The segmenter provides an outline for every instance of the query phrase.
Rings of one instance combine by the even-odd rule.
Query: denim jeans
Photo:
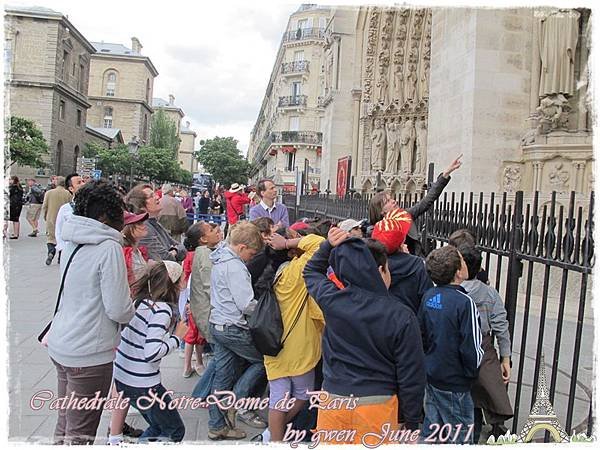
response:
[[[192,392],[192,397],[205,399],[212,391],[214,381],[215,373],[215,363],[214,359],[211,359],[202,375],[198,381]]]
[[[163,408],[158,402],[154,402],[151,408],[143,410],[138,408],[137,399],[140,397],[149,397],[149,390],[153,389],[156,394],[157,398],[164,400],[167,407],[172,399],[169,395],[164,395],[166,390],[161,383],[151,388],[141,388],[129,386],[115,380],[115,385],[118,392],[123,391],[123,398],[129,398],[131,406],[135,407],[142,415],[149,425],[142,435],[139,439],[139,443],[160,441],[169,442],[179,442],[183,440],[185,433],[185,426],[177,409]],[[148,403],[142,400],[140,406],[144,406]]]
[[[215,374],[213,384],[213,391],[233,391],[237,399],[248,397],[255,389],[257,385],[263,381],[266,376],[263,357],[253,344],[249,331],[235,326],[225,326],[223,331],[217,330],[214,324],[210,324],[210,332],[215,342],[214,351]],[[217,430],[223,428],[226,424],[224,416],[225,410],[221,410],[218,405],[210,404],[209,409],[209,420],[208,425],[210,430]],[[240,368],[246,365],[249,366],[240,374]]]
[[[423,423],[422,440],[429,437],[429,441],[424,442],[428,443],[471,444],[473,441],[474,407],[470,391],[464,392],[458,392],[444,391],[436,388],[428,383],[426,388],[425,403],[425,418]],[[451,426],[451,430],[441,428],[448,424]],[[460,425],[460,432],[457,431]]]

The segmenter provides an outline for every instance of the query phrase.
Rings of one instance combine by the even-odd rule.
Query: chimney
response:
[[[189,130],[190,126],[190,122],[188,121],[186,121],[186,128],[188,128]]]
[[[175,98],[173,94],[169,94],[169,106],[174,106],[174,102]]]
[[[141,54],[142,46],[138,38],[134,37],[132,37],[131,40],[132,50],[134,53]]]

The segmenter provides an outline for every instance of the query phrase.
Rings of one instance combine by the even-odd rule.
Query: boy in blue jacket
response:
[[[484,352],[481,346],[482,338],[477,307],[460,284],[469,277],[467,267],[458,250],[452,246],[445,246],[430,253],[426,261],[427,270],[432,280],[437,285],[425,292],[418,316],[421,326],[427,376],[425,411],[422,436],[425,442],[442,443],[471,444],[473,439],[474,411],[473,401],[470,393],[472,384],[476,380]],[[449,423],[452,427],[449,434],[440,428]]]
[[[348,233],[334,227],[303,271],[308,293],[315,299],[324,314],[326,325],[323,337],[323,390],[328,392],[329,398],[322,403],[332,401],[349,406],[335,409],[319,409],[316,430],[356,430],[352,440],[344,443],[373,444],[365,435],[370,432],[382,436],[387,426],[396,429],[399,406],[405,421],[404,426],[409,430],[418,430],[421,419],[425,382],[424,358],[418,323],[413,312],[389,294],[390,277],[385,247],[379,242],[349,237]],[[340,289],[326,276],[329,264],[344,287]]]

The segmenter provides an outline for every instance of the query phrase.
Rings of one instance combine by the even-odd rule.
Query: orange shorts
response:
[[[398,429],[398,398],[394,396],[384,403],[360,405],[353,409],[342,408],[338,409],[319,409],[315,433],[319,433],[319,443],[330,444],[363,444],[363,436],[369,433],[373,434],[364,437],[364,442],[368,445],[375,445],[379,443],[391,443],[387,438],[382,440],[381,436],[386,435],[386,429],[391,432]],[[335,400],[331,399],[324,404],[329,404]]]
[[[198,329],[192,316],[191,311],[188,315],[188,330],[185,335],[183,339],[185,343],[192,345],[202,345],[206,344],[206,340],[201,334]]]

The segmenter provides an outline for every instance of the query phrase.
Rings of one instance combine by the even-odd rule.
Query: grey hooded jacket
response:
[[[85,244],[74,256],[65,279],[64,288],[59,308],[48,333],[48,353],[53,360],[66,367],[90,367],[109,363],[114,360],[116,349],[120,341],[120,324],[127,324],[133,316],[135,311],[130,295],[121,243],[121,234],[114,229],[93,219],[75,215],[63,225],[62,234],[65,244],[61,261],[61,276],[72,253],[78,244]]]
[[[213,264],[210,292],[211,304],[210,323],[218,325],[234,325],[244,329],[248,328],[245,316],[251,314],[256,306],[251,281],[251,277],[244,263],[236,253],[225,242],[221,242],[209,256]]]
[[[497,340],[501,357],[511,357],[511,345],[507,317],[507,313],[499,293],[492,287],[476,279],[464,281],[461,285],[476,304],[481,320],[481,331],[484,336],[493,333]]]

